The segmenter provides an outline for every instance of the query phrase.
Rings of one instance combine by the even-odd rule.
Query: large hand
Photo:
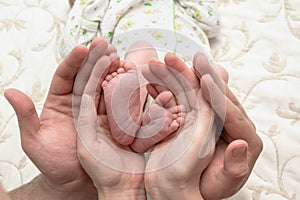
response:
[[[132,152],[128,146],[121,146],[116,144],[112,138],[108,125],[103,98],[103,92],[101,89],[101,84],[108,73],[114,71],[117,66],[121,64],[115,52],[107,53],[107,43],[104,41],[94,49],[100,57],[94,65],[84,64],[77,77],[73,91],[74,96],[73,98],[75,117],[78,113],[77,128],[79,137],[77,146],[79,158],[84,168],[90,176],[98,190],[98,196],[102,199],[121,199],[134,198],[145,199],[145,193],[143,180],[144,162],[143,156]],[[78,103],[80,98],[81,104]],[[91,54],[95,53],[92,50]]]
[[[43,187],[43,192],[47,193],[47,189],[51,190],[51,193],[57,200],[59,195],[62,195],[62,199],[97,199],[97,192],[90,179],[81,166],[77,157],[76,136],[72,111],[72,90],[75,78],[82,63],[87,56],[89,50],[83,46],[79,46],[74,49],[63,61],[57,69],[52,80],[51,86],[41,114],[39,118],[38,117],[33,103],[29,97],[19,91],[14,89],[10,89],[5,92],[5,96],[13,107],[17,115],[21,134],[21,140],[22,146],[25,152],[42,173]],[[91,46],[91,50],[95,47],[99,40],[95,40]],[[33,200],[33,197],[28,198]]]
[[[216,126],[214,126],[214,114],[207,101],[203,98],[198,78],[195,75],[183,62],[174,55],[168,54],[165,58],[166,65],[157,61],[150,62],[148,69],[144,69],[143,74],[151,84],[153,88],[148,92],[154,97],[159,93],[164,90],[165,87],[172,91],[177,98],[179,103],[186,107],[186,115],[184,124],[175,137],[160,144],[154,147],[146,166],[145,182],[147,191],[153,199],[201,199],[202,197],[199,188],[199,182],[201,174],[208,164],[213,154],[215,143],[214,139],[216,130]]]
[[[5,190],[4,192],[4,188],[3,190],[1,183],[0,186],[0,199],[3,200],[10,200],[10,199],[7,194]]]
[[[222,139],[218,141],[215,153],[212,160],[209,165],[201,176],[200,187],[201,192],[206,199],[222,199],[230,196],[236,193],[246,182],[262,149],[263,145],[261,140],[256,133],[256,130],[254,125],[237,99],[230,90],[227,85],[226,82],[228,78],[222,67],[219,66],[224,82],[217,75],[215,70],[211,66],[203,55],[198,53],[194,58],[194,65],[196,74],[201,78],[201,87],[203,90],[203,94],[206,100],[209,101],[216,113],[223,115],[224,111],[219,105],[225,104],[226,109],[224,121],[224,128],[221,137]]]

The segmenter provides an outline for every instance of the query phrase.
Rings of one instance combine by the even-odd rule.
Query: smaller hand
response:
[[[76,103],[75,111],[79,111],[77,122],[78,138],[77,144],[78,155],[82,165],[92,179],[98,191],[98,198],[111,199],[125,199],[135,197],[145,199],[144,180],[144,159],[142,155],[132,152],[128,146],[121,146],[115,143],[112,138],[107,119],[101,86],[104,78],[109,72],[115,70],[114,68],[120,64],[115,52],[109,52],[106,48],[102,48],[102,55],[98,60],[95,65],[88,69],[83,66],[81,70],[86,71],[81,73],[77,80],[86,80],[86,82],[78,82],[74,90],[76,98],[74,101],[78,102],[77,98],[82,97],[80,105]],[[99,44],[103,46],[108,44]]]
[[[184,124],[178,131],[177,135],[170,139],[154,147],[146,166],[145,179],[146,190],[153,199],[201,199],[202,195],[199,189],[199,182],[202,173],[210,161],[214,151],[214,139],[215,133],[214,118],[214,114],[207,101],[203,98],[198,78],[195,75],[182,61],[173,55],[169,54],[165,57],[165,64],[158,61],[153,61],[149,63],[149,68],[144,70],[143,73],[146,78],[152,85],[152,90],[148,92],[152,95],[158,93],[167,88],[172,91],[177,98],[179,103],[185,105],[187,113]]]

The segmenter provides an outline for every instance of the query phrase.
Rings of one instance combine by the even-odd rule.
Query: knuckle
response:
[[[234,105],[239,106],[241,105],[237,97],[233,95],[232,94],[231,100]]]
[[[241,166],[228,169],[225,169],[225,174],[226,174],[231,177],[235,179],[242,179],[248,175],[249,174],[249,170],[248,165],[243,165]]]
[[[262,152],[263,148],[263,142],[261,138],[257,135],[257,139],[256,143],[255,147],[256,145],[256,151],[258,155]]]
[[[235,106],[233,112],[229,111],[227,111],[227,114],[226,119],[228,123],[233,124],[237,123],[238,124],[242,122],[242,124],[245,120],[245,118],[241,111],[236,107]]]

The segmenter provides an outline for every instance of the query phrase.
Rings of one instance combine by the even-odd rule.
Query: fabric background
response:
[[[218,0],[217,3],[221,13],[223,24],[222,32],[218,37],[212,40],[212,49],[215,60],[225,66],[230,75],[229,86],[241,101],[257,128],[258,133],[264,142],[264,149],[248,181],[241,191],[230,199],[264,199],[300,199],[300,177],[298,169],[300,162],[300,112],[300,1],[296,0]],[[0,0],[0,126],[0,181],[8,191],[29,181],[39,173],[21,149],[20,139],[16,116],[13,110],[3,96],[4,90],[8,88],[16,88],[28,94],[33,100],[39,113],[40,112],[48,90],[51,78],[60,60],[57,48],[58,40],[69,11],[68,1],[54,0],[12,0],[8,1]]]

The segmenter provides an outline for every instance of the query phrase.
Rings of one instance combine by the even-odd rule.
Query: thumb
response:
[[[248,143],[243,140],[236,140],[232,142],[231,142],[227,148],[225,152],[224,163],[224,169],[227,174],[231,176],[236,178],[243,177],[244,175],[248,170],[248,162],[247,155]]]
[[[227,186],[228,196],[230,196],[236,193],[244,184],[247,179],[249,169],[248,162],[248,143],[243,140],[236,140],[232,142],[231,142],[226,149],[224,159],[224,168],[222,176],[223,176],[223,181],[224,186]]]
[[[237,193],[244,184],[249,176],[248,157],[248,144],[243,140],[235,140],[228,145],[219,145],[215,153],[215,158],[210,165],[212,165],[210,170],[206,171],[206,172],[201,179],[201,188],[203,196],[207,199],[222,199],[227,198]],[[218,188],[218,190],[214,192],[211,192],[213,188]],[[212,179],[213,176],[217,177],[217,179],[214,178]]]
[[[33,137],[36,132],[38,131],[40,124],[38,116],[36,110],[32,101],[28,96],[21,92],[15,89],[9,89],[4,92],[5,99],[6,98],[13,108],[14,109],[18,119],[18,122],[21,135],[22,145],[24,149],[23,143],[25,145],[24,140],[25,140]]]

